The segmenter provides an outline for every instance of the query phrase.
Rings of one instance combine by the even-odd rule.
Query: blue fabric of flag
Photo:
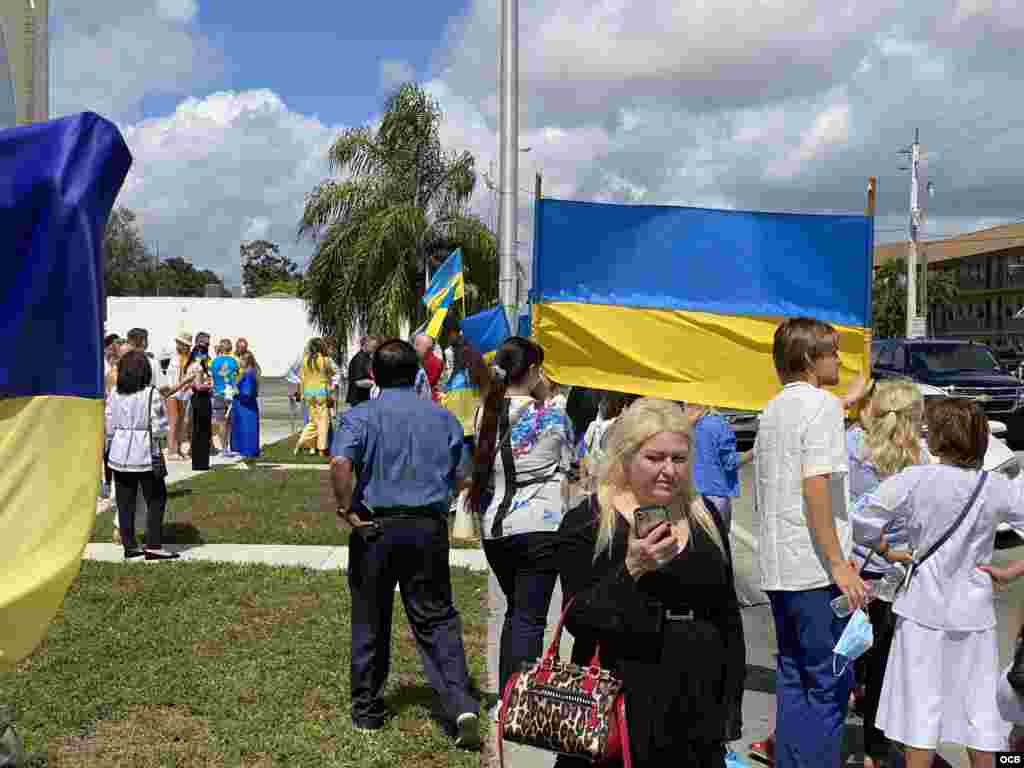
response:
[[[503,307],[499,305],[466,318],[460,321],[460,326],[464,336],[482,355],[486,355],[497,350],[503,342],[511,336],[507,317]]]
[[[528,305],[519,314],[517,326],[517,335],[525,338],[529,338],[531,333],[531,323],[530,306]]]
[[[536,203],[536,222],[533,291],[537,301],[601,304],[625,307],[696,311],[726,315],[773,316],[809,315],[838,325],[870,326],[870,271],[873,243],[873,219],[863,215],[832,215],[754,212],[663,206],[606,204],[542,198]]]
[[[0,295],[3,311],[0,339],[8,365],[0,367],[0,396],[62,395],[103,398],[102,362],[104,266],[102,248],[107,219],[131,164],[131,153],[114,124],[91,112],[73,116],[0,132],[0,231],[7,233],[8,248]]]

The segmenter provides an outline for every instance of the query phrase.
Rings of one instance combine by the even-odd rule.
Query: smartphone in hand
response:
[[[637,538],[646,538],[656,527],[662,523],[669,522],[671,518],[668,508],[661,506],[648,506],[644,507],[639,507],[634,513],[634,532]]]

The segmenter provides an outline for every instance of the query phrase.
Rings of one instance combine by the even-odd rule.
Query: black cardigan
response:
[[[631,733],[643,740],[679,739],[700,742],[725,742],[740,739],[742,727],[742,699],[746,670],[743,627],[736,595],[728,537],[716,508],[705,500],[727,548],[725,559],[701,526],[693,525],[686,549],[669,567],[634,580],[624,566],[629,524],[619,516],[610,558],[606,552],[594,560],[598,521],[596,498],[592,496],[567,514],[560,528],[559,571],[565,601],[576,597],[566,618],[566,628],[576,638],[571,659],[579,665],[589,664],[598,640],[601,644],[601,663],[623,677]],[[695,609],[699,620],[666,627],[664,610],[683,607]],[[672,716],[681,709],[689,713],[677,723]]]

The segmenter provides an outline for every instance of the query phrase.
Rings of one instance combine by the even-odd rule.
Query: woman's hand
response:
[[[999,591],[1004,591],[1008,589],[1011,583],[1020,577],[1024,572],[1024,560],[1020,560],[1006,567],[1001,568],[988,564],[978,566],[978,569],[986,573],[991,577],[995,589]]]
[[[846,395],[843,399],[844,408],[848,409],[852,407],[862,400],[869,393],[870,386],[868,378],[862,372],[851,385]]]
[[[628,547],[625,561],[627,570],[634,579],[638,579],[644,574],[658,570],[672,560],[682,551],[682,547],[674,535],[670,526],[666,523],[662,523],[649,533],[647,537],[641,539],[631,535],[628,539]]]

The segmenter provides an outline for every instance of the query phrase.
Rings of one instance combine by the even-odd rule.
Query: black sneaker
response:
[[[161,549],[151,549],[147,548],[145,551],[145,559],[148,561],[158,561],[179,559],[181,554]]]
[[[125,560],[130,560],[140,558],[144,556],[145,552],[141,549],[126,549],[124,555]]]

